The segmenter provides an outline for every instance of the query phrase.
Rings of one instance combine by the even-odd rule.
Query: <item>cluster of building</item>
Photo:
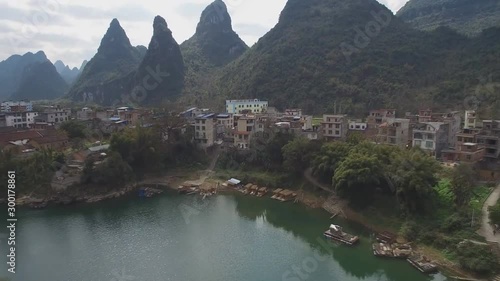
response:
[[[32,102],[26,101],[7,101],[1,103],[0,110],[0,127],[28,128],[39,127],[43,127],[52,126],[70,120],[71,110],[66,108],[62,108],[58,106],[42,106],[42,112],[34,111]]]
[[[64,149],[69,142],[68,137],[61,131],[57,129],[62,123],[71,120],[78,120],[89,128],[95,129],[97,123],[100,131],[106,133],[111,133],[126,127],[136,125],[142,122],[144,117],[149,115],[150,111],[136,109],[129,107],[123,107],[112,109],[108,109],[94,110],[86,107],[79,110],[73,111],[69,108],[63,108],[59,106],[38,106],[39,110],[35,112],[33,102],[25,101],[7,101],[1,103],[0,112],[0,150],[9,150],[21,153],[26,153],[45,148],[57,149]]]
[[[319,126],[313,127],[313,117],[308,115],[303,115],[301,109],[291,109],[284,112],[279,112],[274,108],[268,106],[268,102],[255,99],[249,100],[226,100],[225,113],[214,113],[207,109],[200,109],[195,107],[182,112],[180,116],[186,118],[191,124],[194,129],[194,140],[201,148],[207,148],[217,144],[228,143],[239,149],[250,149],[253,138],[258,135],[264,136],[267,133],[275,132],[279,130],[290,131],[303,135],[311,139],[318,139]]]
[[[323,139],[333,141],[345,141],[349,135],[355,132],[362,134],[365,138],[378,144],[394,145],[403,148],[418,147],[432,156],[442,161],[455,163],[460,162],[498,167],[500,152],[500,120],[479,120],[475,111],[468,111],[464,114],[458,111],[442,113],[429,110],[420,110],[417,114],[405,113],[403,118],[397,117],[395,109],[384,109],[372,110],[364,120],[355,120],[344,114],[325,114],[321,119],[308,115],[304,115],[300,109],[287,109],[283,112],[279,112],[265,101],[254,100],[226,100],[225,113],[214,113],[207,109],[192,108],[180,114],[187,119],[194,128],[194,141],[204,148],[224,142],[228,143],[239,149],[249,149],[252,144],[252,138],[261,133],[281,131],[289,131],[312,140]],[[491,174],[488,178],[500,179],[500,172]]]

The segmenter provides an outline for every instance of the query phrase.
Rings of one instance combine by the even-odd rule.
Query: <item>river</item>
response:
[[[441,274],[427,276],[419,272],[403,260],[393,260],[374,257],[371,251],[370,233],[361,226],[336,219],[347,231],[361,236],[361,243],[352,248],[335,244],[324,239],[321,234],[330,224],[329,214],[321,210],[313,210],[299,204],[277,202],[268,198],[258,198],[240,195],[220,195],[203,200],[195,196],[179,196],[175,194],[165,194],[152,199],[126,198],[93,204],[64,207],[53,207],[43,210],[19,209],[16,233],[16,274],[7,274],[6,255],[5,226],[0,230],[2,255],[0,277],[7,277],[14,281],[245,281],[275,281],[329,280],[350,281],[358,280],[371,281],[380,280],[401,281],[448,280]]]

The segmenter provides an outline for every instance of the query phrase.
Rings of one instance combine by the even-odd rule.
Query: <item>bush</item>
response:
[[[448,217],[444,222],[441,227],[441,230],[447,233],[452,233],[454,232],[463,230],[465,228],[469,228],[470,226],[470,218],[458,213],[455,213]]]
[[[473,271],[477,273],[486,274],[492,273],[498,267],[497,258],[490,249],[489,246],[475,244],[470,242],[461,242],[457,247],[457,255],[460,266],[465,269]]]
[[[489,210],[490,212],[489,216],[492,223],[495,224],[500,225],[500,203],[498,203],[495,205],[490,207]]]
[[[420,235],[420,231],[418,225],[413,221],[406,221],[402,226],[400,230],[400,235],[401,235],[406,239],[409,241],[415,241]]]

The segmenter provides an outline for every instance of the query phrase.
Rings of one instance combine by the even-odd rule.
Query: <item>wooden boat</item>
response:
[[[438,272],[438,267],[424,256],[412,256],[407,259],[409,263],[423,273],[429,274]]]
[[[280,188],[278,188],[273,191],[273,196],[270,198],[275,199],[277,199],[279,197],[279,193],[284,190]]]
[[[262,197],[263,196],[267,193],[267,188],[265,187],[263,187],[259,189],[257,195],[258,197]]]
[[[285,189],[278,193],[276,199],[282,202],[286,202],[292,200],[296,197],[296,195],[293,191],[286,189]]]
[[[379,242],[377,243],[373,243],[372,246],[373,251],[374,255],[379,257],[402,258],[408,258],[412,253],[412,249],[410,245],[406,244],[402,244],[394,243],[395,244],[383,243]]]
[[[378,233],[377,233],[375,237],[377,241],[382,243],[391,244],[395,242],[397,237],[396,236],[396,235],[386,231]]]
[[[331,224],[329,229],[324,232],[324,236],[327,238],[343,243],[349,245],[353,245],[357,243],[359,241],[359,237],[344,232],[341,227],[337,225]]]

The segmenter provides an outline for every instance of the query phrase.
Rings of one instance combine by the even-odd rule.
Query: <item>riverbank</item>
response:
[[[132,185],[102,194],[89,194],[73,197],[72,203],[91,203],[118,198],[136,192],[141,188],[148,187],[163,190],[173,190],[177,191],[177,187],[183,183],[190,182],[199,185],[200,191],[218,185],[218,192],[226,193],[239,192],[235,189],[220,184],[222,180],[213,178],[210,171],[194,171],[181,175],[168,175],[156,177],[152,177]],[[340,215],[346,219],[360,224],[374,232],[381,232],[386,231],[397,234],[398,229],[385,225],[378,224],[379,220],[375,220],[368,218],[362,213],[353,209],[348,206],[347,202],[333,198],[333,196],[322,191],[311,191],[297,190],[297,202],[301,203],[310,208],[321,208],[333,215]],[[415,245],[418,252],[431,259],[439,266],[441,270],[449,275],[473,278],[473,275],[464,271],[456,264],[448,260],[442,253],[435,249],[422,245]],[[42,199],[51,204],[61,204],[65,205],[65,199],[67,195],[59,195]],[[18,205],[26,205],[32,202],[40,202],[39,198],[22,197],[18,199]],[[191,180],[194,178],[199,178],[196,180]],[[398,240],[403,240],[401,236]]]

